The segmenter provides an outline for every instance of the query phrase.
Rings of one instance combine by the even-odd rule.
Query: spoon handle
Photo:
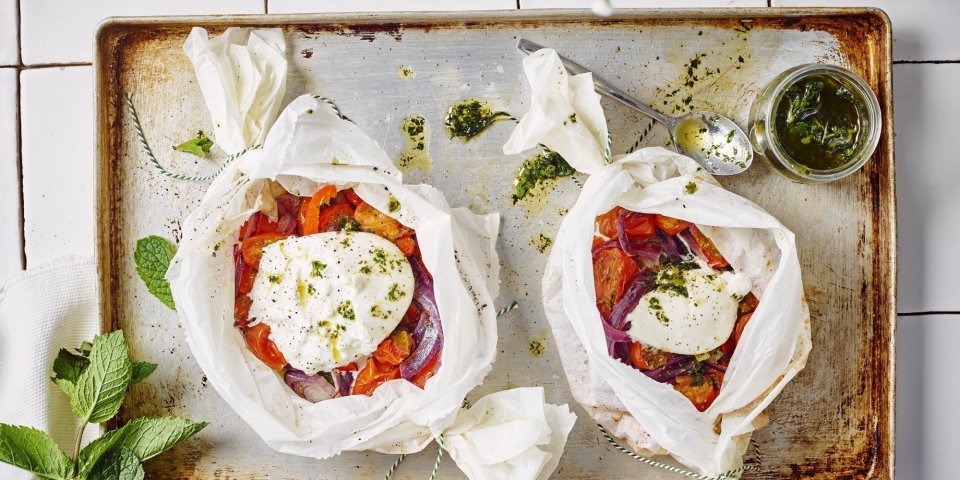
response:
[[[585,73],[593,73],[592,77],[596,92],[602,95],[616,100],[625,105],[643,113],[662,123],[672,130],[674,119],[662,114],[651,107],[641,102],[581,65],[561,55],[558,55],[561,61],[569,72],[575,75]],[[543,48],[542,46],[525,39],[520,39],[517,46],[524,53],[531,54]]]

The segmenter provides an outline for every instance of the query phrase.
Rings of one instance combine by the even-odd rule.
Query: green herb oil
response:
[[[831,170],[843,166],[851,160],[861,140],[860,118],[864,103],[860,98],[831,76],[820,74],[803,78],[788,88],[777,105],[774,125],[779,142],[789,156],[796,162],[813,170]]]

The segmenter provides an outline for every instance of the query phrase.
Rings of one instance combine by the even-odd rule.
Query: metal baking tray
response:
[[[396,159],[404,145],[399,125],[408,114],[427,118],[432,169],[408,171],[406,182],[427,182],[443,190],[452,205],[501,212],[502,306],[518,300],[520,308],[500,318],[500,351],[492,373],[469,398],[515,386],[543,385],[550,403],[570,403],[580,416],[554,479],[676,478],[674,474],[645,465],[607,447],[591,419],[571,398],[540,302],[540,278],[547,255],[538,248],[539,234],[552,238],[564,211],[575,202],[583,178],[563,179],[537,201],[510,203],[513,177],[524,156],[504,156],[500,150],[513,126],[501,122],[468,144],[448,138],[441,125],[447,108],[459,99],[478,98],[515,115],[524,113],[529,96],[515,44],[520,36],[551,46],[667,112],[690,107],[725,113],[744,126],[752,99],[763,84],[789,66],[810,62],[840,63],[863,76],[879,97],[884,124],[880,146],[864,170],[835,183],[807,186],[787,181],[761,160],[743,175],[718,179],[725,187],[758,203],[796,232],[813,327],[813,348],[807,367],[769,408],[770,425],[755,434],[761,471],[747,473],[744,478],[892,478],[894,451],[894,356],[896,243],[891,76],[891,26],[884,12],[871,9],[767,9],[623,10],[612,18],[596,18],[586,11],[536,11],[139,18],[109,19],[100,27],[96,37],[97,238],[103,330],[124,329],[135,357],[161,364],[151,379],[133,387],[119,415],[121,421],[145,414],[175,414],[212,422],[198,437],[147,463],[149,478],[382,478],[395,456],[350,452],[324,462],[272,452],[217,395],[191,357],[175,314],[149,295],[135,273],[132,253],[137,239],[154,233],[177,241],[181,220],[198,204],[207,184],[164,178],[147,162],[134,137],[122,96],[131,92],[148,138],[163,165],[182,172],[211,172],[217,162],[174,153],[170,147],[211,126],[191,66],[180,49],[192,25],[204,26],[214,35],[231,25],[284,28],[290,70],[286,100],[307,92],[331,97],[345,113]],[[666,132],[646,118],[604,100],[615,153],[666,143]],[[434,445],[404,461],[395,478],[427,478],[437,452]],[[685,88],[691,58],[703,55],[698,69],[720,69]],[[463,478],[452,462],[444,460],[438,478]],[[402,65],[414,75],[397,74]]]

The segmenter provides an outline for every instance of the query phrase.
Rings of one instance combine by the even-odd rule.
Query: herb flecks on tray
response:
[[[459,102],[450,107],[445,122],[445,126],[450,137],[466,141],[471,140],[499,120],[512,119],[512,114],[500,111],[495,111],[485,102],[474,99],[467,99]]]
[[[171,244],[163,238],[158,236],[148,236],[137,241],[134,257],[137,272],[145,284],[149,292],[171,309],[176,309],[169,284],[165,277],[168,268],[174,256],[174,250]]]
[[[54,375],[51,379],[69,398],[70,408],[82,424],[77,433],[73,457],[68,456],[49,435],[40,430],[28,427],[0,424],[0,461],[24,469],[44,478],[68,480],[97,480],[101,479],[140,480],[146,478],[141,462],[153,457],[202,430],[208,424],[175,417],[146,417],[134,419],[80,448],[84,430],[89,423],[102,423],[114,417],[123,403],[128,387],[145,379],[157,368],[156,364],[134,361],[129,357],[129,348],[120,330],[96,337],[91,344],[86,342],[73,352],[62,348],[53,364]]]
[[[576,171],[560,154],[548,150],[524,161],[516,176],[515,183],[515,191],[511,198],[514,204],[528,196],[534,188],[541,185],[545,182],[554,179],[573,175]]]
[[[212,140],[207,137],[203,131],[199,131],[197,136],[178,145],[173,147],[175,150],[191,154],[201,158],[207,156],[214,144]]]
[[[813,75],[801,79],[787,89],[777,105],[775,127],[780,143],[793,160],[806,167],[817,170],[828,170],[842,166],[853,157],[860,138],[859,113],[862,108],[862,102],[837,80],[827,75]]]
[[[401,124],[401,129],[404,140],[404,147],[400,155],[397,163],[400,170],[405,172],[410,170],[416,168],[426,171],[432,168],[432,161],[429,156],[429,126],[426,120],[423,116],[416,115],[404,118]]]

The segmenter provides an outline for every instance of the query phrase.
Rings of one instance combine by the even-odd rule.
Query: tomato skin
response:
[[[350,371],[357,371],[358,369],[356,362],[350,362],[349,364],[339,367],[336,368],[336,370],[341,371],[347,372]]]
[[[719,394],[719,388],[722,383],[722,372],[720,378],[720,383],[716,383],[716,377],[712,374],[703,377],[701,383],[697,386],[693,376],[689,375],[680,375],[675,378],[674,389],[681,393],[690,400],[698,411],[703,412],[710,406]]]
[[[319,232],[319,217],[321,207],[330,203],[336,196],[337,193],[335,185],[326,185],[318,190],[308,201],[302,203],[298,213],[298,220],[302,235],[311,235]]]
[[[627,238],[633,240],[646,240],[653,237],[656,233],[657,225],[655,216],[650,214],[642,214],[630,212],[624,216],[623,223],[623,229]]]
[[[363,231],[376,234],[393,242],[400,237],[412,232],[411,230],[403,226],[396,220],[364,202],[357,206],[355,212],[354,217]]]
[[[383,364],[374,358],[370,358],[357,376],[352,393],[358,395],[372,395],[376,388],[388,381],[395,379],[400,378],[399,366],[392,366]]]
[[[687,229],[692,223],[683,220],[677,219],[663,215],[657,214],[656,217],[656,222],[659,229],[672,236],[677,234]]]
[[[617,219],[624,208],[617,206],[606,213],[601,215],[596,218],[600,234],[608,238],[617,238]]]
[[[592,241],[591,248],[592,249],[594,249],[598,246],[605,242],[604,238],[599,236],[595,236]]]
[[[408,236],[403,236],[405,237],[398,238],[395,243],[404,255],[408,257],[414,255],[419,254],[419,248],[417,243],[415,239]]]
[[[430,379],[437,372],[441,351],[439,349],[434,356],[425,364],[422,370],[412,377],[411,382],[415,385],[424,390],[426,381]]]
[[[269,326],[262,322],[247,329],[244,333],[244,337],[247,345],[250,350],[255,356],[272,369],[278,371],[282,370],[288,363],[273,341],[269,338],[270,330]]]
[[[630,355],[631,361],[634,367],[641,370],[651,370],[659,368],[665,364],[669,359],[672,354],[651,348],[645,348],[640,342],[632,342],[630,346]]]
[[[355,192],[353,188],[349,188],[341,191],[341,192],[350,204],[355,207],[364,202]]]
[[[411,334],[403,330],[398,330],[382,341],[378,346],[377,350],[373,353],[373,357],[378,361],[386,365],[397,366],[410,355],[415,347],[413,338]]]
[[[256,277],[257,269],[250,266],[244,262],[239,244],[234,246],[235,272],[235,296],[247,295],[252,289]]]
[[[249,266],[258,269],[263,253],[263,248],[271,244],[284,239],[290,235],[274,233],[266,233],[251,237],[243,241],[241,245],[241,252],[244,262]]]
[[[354,210],[349,203],[341,203],[325,208],[319,213],[318,228],[318,232],[329,232],[341,230],[343,222],[347,220],[352,220],[354,215]]]
[[[598,309],[604,318],[608,317],[614,306],[622,297],[627,287],[639,271],[636,261],[618,247],[612,247],[600,251],[595,254],[593,260],[595,289]]]
[[[699,252],[705,259],[710,267],[718,269],[729,267],[729,262],[725,259],[711,240],[706,236],[694,225],[690,225],[689,230],[693,237],[697,245]]]
[[[741,316],[755,311],[759,304],[759,299],[751,292],[746,295],[740,302],[738,306],[738,315]]]
[[[235,300],[234,310],[235,326],[245,330],[248,321],[249,311],[252,305],[252,301],[249,296],[244,294],[237,297]]]
[[[271,222],[267,216],[259,211],[252,214],[248,220],[241,226],[240,233],[240,238],[244,239],[264,233],[274,233],[278,231],[278,226],[277,222]]]
[[[739,343],[741,337],[744,329],[746,325],[752,317],[752,312],[747,314],[740,317],[739,318],[736,323],[733,336],[736,343]]]

